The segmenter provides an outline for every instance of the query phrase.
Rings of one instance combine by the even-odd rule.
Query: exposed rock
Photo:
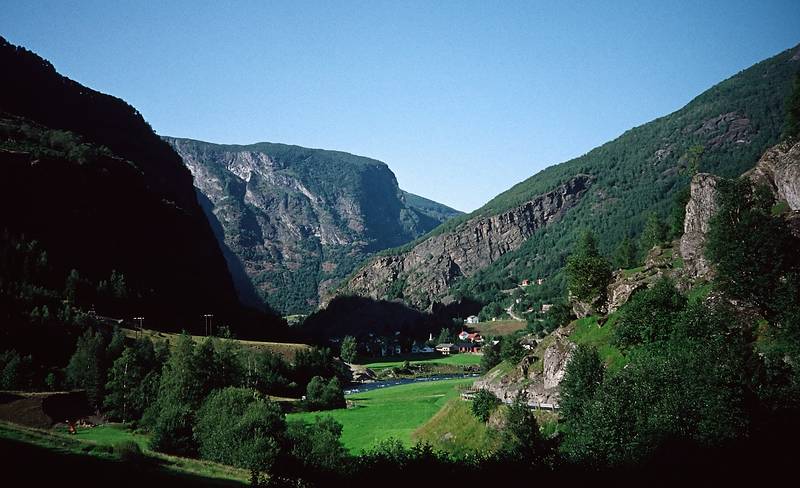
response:
[[[607,289],[608,303],[605,311],[609,314],[614,312],[627,302],[635,292],[651,287],[661,278],[665,276],[676,280],[679,288],[684,289],[688,287],[688,283],[684,278],[685,269],[681,266],[682,262],[676,258],[678,241],[672,243],[671,247],[664,248],[656,246],[650,250],[643,266],[634,270],[618,270],[613,273],[612,280]]]
[[[755,183],[764,184],[770,188],[778,201],[786,202],[791,211],[800,211],[800,143],[794,144],[782,143],[771,148],[763,155],[755,167],[743,175]]]
[[[313,309],[328,287],[342,279],[373,252],[403,244],[423,234],[459,212],[437,203],[400,190],[392,171],[382,162],[345,153],[266,143],[243,146],[220,145],[185,139],[164,138],[179,154],[192,174],[201,199],[207,201],[206,212],[210,221],[217,224],[217,238],[224,249],[241,298],[254,302],[265,301],[283,313],[302,313]]]
[[[714,275],[710,264],[704,256],[705,243],[710,221],[717,209],[716,194],[716,188],[720,180],[717,176],[704,173],[693,176],[690,187],[690,198],[687,204],[684,225],[684,234],[681,239],[680,250],[687,276],[694,279],[709,279]]]
[[[461,224],[453,230],[429,238],[415,246],[409,251],[394,255],[378,257],[357,272],[338,293],[358,295],[377,299],[402,297],[405,303],[421,310],[428,309],[436,302],[446,303],[451,285],[459,278],[471,276],[497,260],[506,253],[516,250],[532,235],[540,229],[558,220],[579,201],[592,183],[592,177],[580,173],[552,191],[538,196],[515,208],[497,215],[475,217]]]
[[[729,143],[740,144],[747,144],[751,142],[751,137],[754,132],[751,127],[750,121],[747,117],[736,112],[730,112],[705,120],[699,128],[694,131],[694,135],[701,135],[708,138],[706,145],[707,148],[715,148]]]
[[[576,346],[568,339],[570,328],[562,328],[555,331],[543,341],[539,345],[535,351],[522,359],[512,372],[505,374],[497,369],[478,379],[473,388],[489,390],[504,402],[511,402],[520,391],[527,394],[528,403],[532,405],[543,403],[558,405],[560,392],[559,385],[564,376],[567,364]]]

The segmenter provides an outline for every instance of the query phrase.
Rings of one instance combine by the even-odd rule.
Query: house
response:
[[[465,322],[467,324],[475,324],[479,323],[479,319],[477,316],[473,315],[472,315],[468,317],[467,318]]]
[[[419,353],[430,353],[434,352],[434,349],[427,345],[423,342],[414,342],[411,348],[411,352],[416,354]]]
[[[471,333],[465,332],[467,331],[462,330],[458,336],[458,339],[461,341],[466,341],[468,338],[470,334]]]
[[[450,343],[444,343],[437,345],[435,349],[443,355],[449,355],[458,351],[458,348],[454,344]]]
[[[530,280],[528,279],[524,279],[520,284],[520,286],[525,287],[529,286],[530,284]]]
[[[536,280],[536,284],[539,286],[543,285],[543,284],[545,280],[544,278],[539,278]]]
[[[478,333],[472,333],[468,335],[466,339],[471,342],[480,344],[484,342],[484,340],[480,334]]]
[[[468,353],[470,352],[475,353],[480,352],[481,346],[480,344],[467,341],[460,341],[456,346],[459,352],[464,353]]]
[[[541,311],[543,313],[545,313],[549,311],[553,306],[553,304],[542,304]]]

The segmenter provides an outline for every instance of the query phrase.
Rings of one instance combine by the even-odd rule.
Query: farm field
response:
[[[297,351],[311,348],[308,344],[292,343],[266,342],[232,339],[237,343],[244,347],[261,351],[268,351],[274,354],[278,354],[288,361],[292,361]],[[132,329],[123,328],[122,330],[126,337],[132,338],[141,337],[149,337],[154,343],[167,340],[174,346],[180,334],[163,332],[146,329],[139,331]],[[204,341],[207,336],[202,336],[192,335],[191,338],[197,343]]]
[[[330,416],[343,425],[342,442],[351,453],[357,454],[362,450],[371,448],[381,441],[394,437],[407,445],[413,444],[412,433],[436,414],[449,400],[458,397],[460,387],[468,387],[473,383],[474,379],[461,378],[455,379],[398,386],[347,396],[355,405],[351,408],[320,412],[309,412],[287,414],[287,420],[313,421],[315,417]]]
[[[482,322],[475,324],[471,324],[469,327],[476,332],[480,333],[483,337],[494,336],[505,336],[526,328],[527,324],[525,321],[511,320],[499,320],[495,321]]]
[[[471,353],[455,354],[447,356],[443,356],[438,353],[423,355],[419,354],[415,355],[399,356],[390,361],[377,361],[363,364],[362,366],[377,371],[384,369],[395,367],[401,367],[406,360],[413,364],[437,364],[461,366],[479,365],[483,355]]]

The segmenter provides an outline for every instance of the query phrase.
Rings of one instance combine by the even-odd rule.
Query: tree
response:
[[[693,176],[699,173],[702,157],[705,151],[705,147],[701,144],[698,144],[691,146],[687,152],[687,165],[689,172],[690,176],[694,177]]]
[[[327,381],[320,376],[316,376],[307,384],[305,404],[308,410],[323,410],[341,408],[346,405],[342,389],[339,380],[335,377]]]
[[[669,230],[670,238],[678,238],[682,236],[684,232],[684,223],[686,210],[686,206],[690,198],[690,187],[688,185],[680,191],[676,193],[673,202],[669,217]]]
[[[661,218],[655,213],[651,213],[648,217],[640,239],[641,249],[645,254],[656,245],[660,245],[666,240],[667,234],[667,229]]]
[[[453,338],[451,334],[449,329],[445,328],[442,328],[439,335],[437,340],[437,344],[451,343],[453,340]]]
[[[69,274],[66,280],[65,287],[64,295],[67,301],[74,304],[77,300],[79,289],[81,285],[81,279],[80,275],[76,269],[72,269]]]
[[[527,403],[527,396],[520,390],[509,406],[506,415],[505,423],[501,435],[502,440],[500,450],[506,457],[530,463],[543,455],[545,446],[540,431],[538,423]]]
[[[782,137],[784,139],[794,141],[800,134],[800,73],[797,73],[794,78],[792,89],[785,103],[785,107],[786,117]]]
[[[75,352],[70,359],[66,371],[66,377],[69,387],[84,389],[91,406],[98,408],[102,405],[104,392],[105,378],[105,371],[103,367],[105,360],[105,341],[100,333],[87,329],[85,333],[78,339]]]
[[[110,417],[124,422],[139,419],[149,404],[155,400],[155,388],[160,369],[152,342],[148,338],[137,341],[132,347],[125,347],[122,353],[114,362],[108,373],[108,381],[106,385],[107,393],[104,404]]]
[[[500,356],[505,361],[516,364],[525,356],[526,352],[521,343],[518,337],[512,335],[504,337],[500,344]]]
[[[7,390],[23,390],[32,386],[33,378],[32,356],[20,356],[15,349],[0,354],[0,389]]]
[[[342,425],[328,415],[324,417],[316,417],[313,422],[297,421],[288,423],[287,430],[287,435],[291,449],[291,454],[298,465],[297,473],[302,475],[304,479],[315,479],[324,480],[334,473],[342,470],[343,465],[347,459],[348,453],[341,441]]]
[[[473,414],[480,420],[485,423],[489,420],[489,418],[495,409],[502,403],[499,398],[491,392],[482,388],[475,395],[472,401],[471,408]]]
[[[500,344],[492,344],[492,340],[487,339],[482,349],[483,355],[481,359],[481,369],[484,373],[487,372],[499,364],[502,360],[500,353]]]
[[[635,268],[638,264],[638,250],[634,241],[627,236],[620,242],[616,252],[616,259],[617,265],[621,268],[626,269]]]
[[[603,382],[605,371],[604,366],[596,347],[585,344],[579,344],[573,353],[566,367],[565,375],[560,384],[561,395],[560,400],[561,415],[567,424],[574,421],[582,416],[584,411],[592,400]]]
[[[678,292],[673,281],[663,276],[652,288],[635,293],[621,309],[619,318],[614,329],[614,337],[616,344],[622,347],[629,347],[640,344],[666,340],[670,337],[671,331],[674,323],[686,304],[686,298]]]
[[[744,300],[755,305],[770,318],[780,313],[774,299],[779,296],[783,278],[787,273],[797,268],[796,244],[783,217],[771,213],[775,200],[769,189],[763,186],[754,187],[748,179],[722,180],[717,187],[718,210],[711,219],[706,246],[706,255],[713,264],[717,274],[714,286],[734,299]]]
[[[582,235],[573,252],[567,259],[566,271],[569,291],[577,300],[605,300],[606,290],[611,278],[610,266],[607,260],[599,254],[594,236],[588,231]]]
[[[357,353],[357,344],[356,339],[352,336],[347,335],[342,341],[340,356],[342,360],[348,363],[351,363],[355,361]]]
[[[262,472],[267,472],[271,470],[280,452],[280,447],[285,436],[286,426],[283,414],[275,403],[260,397],[254,390],[232,387],[226,387],[210,394],[198,411],[194,434],[200,456],[204,459]]]

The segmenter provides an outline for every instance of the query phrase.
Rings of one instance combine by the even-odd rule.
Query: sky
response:
[[[385,161],[395,173],[401,188],[465,211],[474,210],[501,192],[546,167],[576,157],[638,125],[676,110],[706,89],[741,70],[800,42],[800,1],[522,1],[300,1],[70,1],[0,0],[0,35],[50,60],[59,72],[94,89],[120,97],[138,109],[157,133],[220,143],[245,144],[266,141],[345,151]]]

